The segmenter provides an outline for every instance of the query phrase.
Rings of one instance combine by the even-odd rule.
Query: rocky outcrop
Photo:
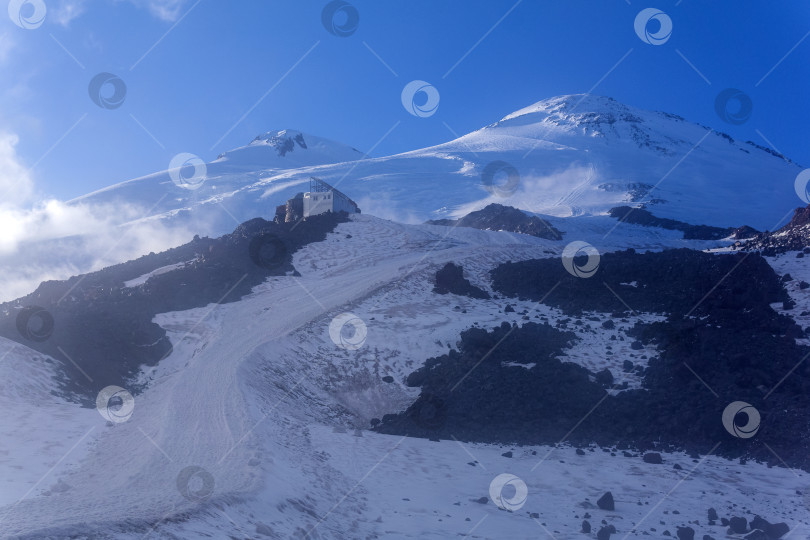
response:
[[[765,232],[747,236],[750,240],[735,243],[734,248],[747,251],[757,251],[766,256],[772,256],[790,251],[798,251],[810,254],[810,206],[795,209],[793,217],[788,224],[774,232],[765,231]]]
[[[446,264],[443,268],[436,272],[434,292],[438,294],[446,294],[450,293],[460,295],[481,299],[489,299],[490,295],[485,291],[471,284],[471,282],[463,276],[463,267],[450,262]]]
[[[500,295],[525,301],[541,301],[583,321],[592,312],[633,315],[612,291],[621,291],[622,300],[635,311],[664,314],[666,320],[636,324],[626,335],[646,346],[653,345],[660,353],[647,361],[641,388],[614,393],[604,386],[608,375],[599,376],[576,363],[566,361],[564,352],[580,338],[576,333],[529,321],[520,326],[505,323],[489,331],[475,327],[461,333],[458,349],[431,359],[407,378],[408,386],[422,388],[418,400],[402,414],[385,416],[377,429],[386,433],[445,438],[492,443],[555,444],[564,436],[573,446],[596,444],[656,452],[678,450],[705,454],[720,440],[725,442],[714,452],[729,458],[751,458],[777,463],[770,448],[791,466],[810,467],[810,435],[794,427],[810,423],[810,364],[801,361],[810,351],[795,340],[805,333],[793,320],[772,310],[770,304],[788,299],[781,280],[763,258],[755,254],[720,255],[683,249],[639,254],[631,250],[604,254],[595,279],[571,277],[556,258],[502,264],[492,271],[492,289]],[[719,403],[713,392],[752,404],[764,419],[755,438],[730,437],[721,420],[727,402]],[[645,462],[660,463],[660,456],[646,454]],[[765,401],[763,394],[775,388]],[[701,374],[700,381],[689,368]]]
[[[238,301],[269,276],[293,273],[292,254],[306,244],[323,240],[336,225],[347,220],[346,214],[330,213],[311,217],[294,228],[292,223],[276,223],[257,218],[241,224],[230,234],[214,239],[196,237],[185,245],[63,281],[45,281],[33,293],[14,301],[0,304],[0,335],[62,361],[60,383],[65,397],[95,407],[95,397],[103,387],[113,384],[124,386],[136,394],[140,389],[128,383],[142,366],[154,366],[171,352],[172,347],[165,330],[152,321],[156,314],[202,307],[214,303],[226,303]],[[150,277],[139,284],[128,286],[124,283],[152,273]],[[176,265],[170,272],[153,271]],[[68,359],[81,359],[73,364]]]
[[[472,212],[457,220],[433,220],[426,223],[436,225],[470,227],[484,230],[505,231],[529,235],[551,240],[561,240],[563,233],[554,227],[546,220],[536,215],[530,215],[513,207],[493,203],[478,211]]]
[[[621,222],[645,226],[662,228],[668,230],[678,230],[683,232],[684,239],[705,240],[716,240],[728,237],[736,231],[732,228],[723,228],[704,225],[695,225],[671,219],[657,217],[642,207],[621,206],[610,209],[608,213],[612,217],[617,218]]]

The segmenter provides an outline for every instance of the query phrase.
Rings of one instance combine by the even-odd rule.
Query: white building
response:
[[[337,212],[344,211],[348,213],[361,213],[357,204],[344,194],[326,183],[316,178],[311,178],[310,183],[310,191],[303,194],[303,213],[304,217],[325,213],[326,211]]]

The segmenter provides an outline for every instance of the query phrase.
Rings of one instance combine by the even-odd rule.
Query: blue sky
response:
[[[223,151],[246,144],[257,134],[272,129],[291,128],[340,141],[379,156],[441,143],[495,121],[513,111],[550,96],[591,91],[637,107],[667,111],[778,150],[807,167],[810,163],[810,105],[806,97],[810,83],[810,4],[795,2],[665,1],[650,3],[633,0],[577,1],[390,1],[351,0],[359,15],[358,30],[346,38],[329,34],[320,20],[326,1],[108,0],[43,0],[48,10],[43,24],[35,29],[19,28],[0,10],[0,182],[15,187],[16,175],[28,175],[33,186],[23,202],[45,197],[68,199],[121,181],[165,169],[173,155],[188,151],[210,161]],[[426,119],[407,114],[399,99],[404,86],[416,78],[432,83],[442,96],[437,113]],[[651,6],[669,15],[673,28],[670,40],[659,46],[644,43],[633,30],[636,14]],[[112,111],[96,106],[88,96],[88,82],[101,71],[116,74],[126,85],[125,101]],[[726,123],[715,113],[715,96],[730,86],[744,91],[754,103],[750,119],[739,126]]]

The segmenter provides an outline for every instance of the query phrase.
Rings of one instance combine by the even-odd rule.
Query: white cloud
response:
[[[43,281],[51,279],[66,279],[71,276],[96,270],[133,259],[151,252],[160,252],[192,240],[193,231],[189,228],[174,226],[170,227],[158,220],[139,220],[146,209],[123,203],[91,205],[85,204],[69,204],[50,199],[29,209],[7,207],[0,210],[0,301],[7,301],[32,292]]]
[[[188,0],[128,0],[137,7],[148,10],[153,16],[161,20],[169,22],[174,22],[181,16],[183,7],[188,3]],[[52,18],[60,25],[65,27],[69,26],[71,22],[83,14],[86,10],[86,5],[88,0],[61,0],[56,7],[51,9],[48,14],[48,18]],[[2,59],[2,37],[0,35],[0,59]],[[117,3],[123,0],[112,0]]]
[[[86,204],[69,204],[56,200],[35,201],[35,182],[16,152],[18,138],[14,133],[0,133],[0,301],[7,301],[32,292],[42,281],[65,278],[126,261],[151,252],[159,252],[190,241],[194,234],[191,226],[168,226],[158,220],[140,220],[148,209],[129,203]]]
[[[85,10],[86,0],[62,0],[52,12],[53,19],[59,24],[66,27],[75,19],[81,15]]]
[[[0,63],[3,63],[7,60],[15,46],[15,42],[11,34],[7,32],[2,32],[4,33],[0,33]]]
[[[21,162],[15,149],[19,141],[17,134],[0,132],[0,205],[16,205],[28,203],[33,195],[33,182],[28,170]]]
[[[180,17],[182,9],[186,3],[186,0],[130,0],[137,6],[147,8],[152,15],[162,20],[169,22],[174,22]]]
[[[589,211],[591,207],[604,200],[604,194],[590,187],[594,184],[594,176],[598,177],[598,172],[593,164],[573,163],[567,167],[545,175],[531,173],[521,177],[518,185],[512,194],[489,193],[481,186],[482,199],[456,206],[449,214],[454,218],[460,218],[471,212],[479,210],[493,203],[509,206],[532,212],[559,217],[567,217]],[[498,185],[498,177],[494,182]]]
[[[424,223],[425,220],[415,213],[405,209],[395,200],[388,196],[379,193],[374,196],[366,196],[356,199],[356,203],[363,213],[375,216],[379,218],[407,224],[417,224]]]

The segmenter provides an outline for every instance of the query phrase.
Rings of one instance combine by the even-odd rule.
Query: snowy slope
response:
[[[498,122],[444,144],[391,156],[370,158],[347,145],[291,130],[271,131],[207,164],[187,157],[178,161],[188,166],[163,171],[115,185],[78,198],[47,213],[49,219],[32,218],[14,252],[0,254],[0,298],[9,299],[28,293],[43,279],[61,279],[187,242],[194,234],[217,236],[230,232],[235,225],[257,216],[273,217],[275,206],[307,188],[312,175],[326,180],[353,198],[365,213],[406,223],[420,223],[429,219],[456,218],[494,202],[558,217],[601,216],[615,206],[645,203],[655,216],[675,219],[689,223],[731,227],[747,224],[761,230],[771,229],[800,202],[792,186],[801,167],[758,146],[743,143],[670,114],[635,109],[608,98],[589,95],[569,95],[547,99],[510,114]],[[189,177],[190,190],[176,180]],[[604,235],[617,223],[605,221]],[[512,172],[511,184],[505,185],[508,170]]]
[[[72,470],[80,460],[89,456],[99,427],[103,425],[103,419],[97,412],[68,403],[54,395],[58,390],[54,367],[55,361],[19,344],[0,338],[0,373],[3,383],[0,387],[0,407],[3,411],[0,420],[0,468],[3,472],[0,495],[0,531],[6,514],[19,501],[30,496],[48,497],[53,493],[69,489],[67,484],[61,483],[50,473],[55,470],[63,471]]]
[[[510,448],[397,438],[366,432],[370,419],[401,410],[414,400],[416,390],[404,386],[401,379],[427,357],[447,350],[468,325],[495,323],[539,306],[513,302],[517,313],[500,313],[505,304],[432,294],[430,278],[448,260],[463,264],[472,283],[485,287],[484,272],[496,262],[559,255],[559,243],[522,235],[436,226],[408,226],[361,215],[340,226],[323,242],[310,244],[293,256],[301,275],[270,278],[240,302],[160,315],[155,320],[168,331],[175,351],[164,361],[140,376],[149,387],[136,397],[134,413],[128,422],[108,425],[94,410],[92,422],[80,414],[34,431],[31,448],[48,450],[48,468],[23,468],[7,482],[15,501],[0,508],[2,534],[62,538],[71,535],[120,538],[175,537],[445,538],[450,536],[536,538],[547,528],[558,538],[580,538],[579,523],[587,510],[596,529],[603,518],[614,524],[624,537],[638,523],[637,538],[654,527],[660,532],[699,519],[698,532],[722,537],[722,528],[705,526],[706,509],[713,505],[723,517],[748,512],[797,525],[796,538],[808,536],[807,514],[801,494],[809,479],[805,473],[710,458],[699,464],[682,455],[667,455],[663,467],[646,464],[638,458],[613,457],[599,449],[582,457],[569,448],[518,448],[511,459],[499,455]],[[489,481],[504,471],[516,474],[528,484],[530,497],[521,512],[508,513],[473,500],[488,496]],[[630,226],[604,243],[604,250],[684,246],[677,233]],[[348,310],[358,315],[369,328],[365,345],[356,351],[335,347],[328,330],[333,317]],[[202,466],[214,479],[211,496],[203,501],[187,500],[177,488],[178,474],[188,466]],[[2,387],[8,418],[21,417],[44,399],[42,394]],[[610,218],[573,219],[578,239],[594,240]],[[606,512],[579,505],[610,489],[617,499],[616,512]],[[591,346],[570,351],[567,360],[592,366]],[[16,385],[41,380],[42,375],[21,370]],[[78,443],[77,452],[60,462],[62,450]],[[61,437],[62,448],[49,449],[52,437]],[[91,446],[80,439],[93,426]],[[2,424],[15,439],[20,427]],[[74,406],[56,403],[65,416]],[[54,491],[30,487],[67,486]],[[8,355],[26,361],[19,350]]]
[[[191,194],[171,185],[165,173],[114,186],[76,201],[101,202],[116,198],[154,203],[164,191],[170,194],[153,209],[152,215],[175,215],[181,209],[208,216],[224,214],[219,201],[238,219],[245,219],[280,203],[303,188],[311,175],[319,176],[352,196],[367,213],[409,222],[445,217],[458,217],[494,202],[555,216],[600,215],[615,206],[632,202],[651,202],[650,210],[656,215],[693,223],[728,227],[747,224],[760,229],[772,229],[783,215],[798,204],[792,185],[801,167],[760,147],[739,141],[671,114],[636,109],[602,96],[569,95],[544,100],[506,116],[500,121],[445,144],[388,157],[366,159],[356,150],[292,131],[264,134],[247,146],[229,152],[208,166],[208,180]],[[482,177],[487,165],[500,160],[514,167],[521,178],[513,190],[488,190]],[[310,142],[305,150],[296,142],[300,136]],[[503,176],[494,176],[494,185],[503,184]]]

